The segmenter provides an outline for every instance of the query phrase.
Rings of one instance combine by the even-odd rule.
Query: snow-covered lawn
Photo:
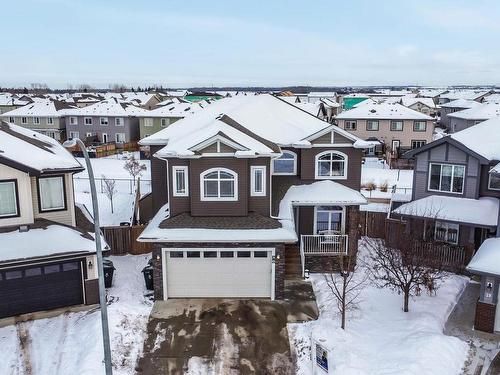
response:
[[[460,373],[468,352],[469,346],[457,338],[444,335],[443,330],[445,323],[457,300],[469,280],[463,276],[450,275],[434,296],[423,294],[410,302],[410,312],[406,313],[402,311],[402,296],[392,292],[388,289],[379,289],[368,283],[361,293],[361,300],[357,310],[349,312],[345,332],[340,327],[340,316],[322,275],[316,274],[311,277],[321,316],[317,321],[288,325],[290,340],[297,353],[298,374],[312,374],[309,348],[311,335],[326,339],[326,345],[333,349],[333,363],[335,374],[402,375],[406,374],[423,375],[427,374],[456,375]],[[359,259],[366,257],[367,250],[364,243],[370,239],[364,238],[360,243]]]
[[[103,358],[100,314],[99,310],[93,310],[60,315],[52,318],[38,320],[0,328],[0,347],[3,347],[0,363],[0,374],[25,374],[42,375],[65,374],[103,374],[102,358]],[[134,374],[136,362],[141,353],[145,337],[148,317],[153,303],[144,295],[146,291],[141,271],[151,256],[150,255],[110,257],[116,268],[113,287],[108,290],[108,310],[114,373],[120,375]]]
[[[397,189],[396,192],[402,194],[411,194],[411,190],[413,181],[413,170],[409,170],[389,169],[389,167],[385,161],[374,158],[366,158],[365,162],[362,166],[361,181],[361,185],[364,186],[372,183],[376,185],[376,190],[369,191],[364,189],[360,190],[364,196],[368,198],[385,198],[390,199],[392,186],[396,185]],[[387,192],[382,192],[379,188],[385,184],[389,187]]]
[[[134,211],[135,189],[131,175],[123,168],[127,160],[118,155],[108,157],[91,159],[93,169],[96,182],[98,196],[100,219],[101,226],[112,226],[119,225],[123,222],[130,222]],[[76,202],[84,205],[92,215],[92,203],[89,183],[87,171],[86,170],[74,176],[75,196]],[[141,175],[141,195],[151,191],[150,174],[150,164],[149,160],[141,160],[140,163],[145,164],[147,168]],[[115,179],[115,183],[116,195],[113,197],[114,209],[112,214],[111,210],[110,200],[103,192],[104,187],[103,176],[109,179]],[[86,162],[81,158],[77,158],[84,167]]]

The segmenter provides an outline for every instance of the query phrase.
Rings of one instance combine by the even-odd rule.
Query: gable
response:
[[[197,153],[203,154],[206,153],[234,153],[238,150],[228,145],[221,141],[216,141],[207,146],[198,150],[197,149]]]
[[[324,134],[310,140],[313,145],[326,144],[353,144],[353,141],[342,135],[332,130]]]

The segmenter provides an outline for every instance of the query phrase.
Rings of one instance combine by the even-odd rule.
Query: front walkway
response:
[[[318,319],[318,312],[311,284],[300,281],[286,281],[285,301],[221,299],[174,299],[166,301],[156,301],[148,323],[148,336],[145,342],[143,357],[139,359],[136,371],[142,374],[156,374],[163,373],[174,374],[187,372],[194,374],[218,373],[231,374],[252,374],[257,371],[264,374],[287,374],[294,373],[294,369],[286,323]]]
[[[484,366],[488,366],[500,349],[500,336],[473,330],[476,303],[479,297],[480,288],[480,284],[472,282],[467,285],[455,307],[448,319],[445,326],[445,334],[457,337],[469,344],[470,348],[469,353],[469,357],[465,364],[463,374],[468,375],[480,374]]]

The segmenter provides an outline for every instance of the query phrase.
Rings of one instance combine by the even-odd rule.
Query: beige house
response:
[[[366,154],[370,155],[381,154],[395,158],[399,157],[403,152],[420,147],[432,141],[435,123],[434,118],[396,103],[372,103],[362,104],[363,102],[352,109],[341,113],[335,118],[338,126],[365,140],[377,140],[381,143],[381,147],[369,149]]]

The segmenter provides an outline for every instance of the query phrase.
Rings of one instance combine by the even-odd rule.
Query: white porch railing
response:
[[[322,235],[301,235],[300,247],[300,251],[302,266],[302,274],[304,277],[305,267],[305,257],[308,255],[331,255],[329,256],[337,255],[348,254],[348,235],[336,234],[326,234]]]

